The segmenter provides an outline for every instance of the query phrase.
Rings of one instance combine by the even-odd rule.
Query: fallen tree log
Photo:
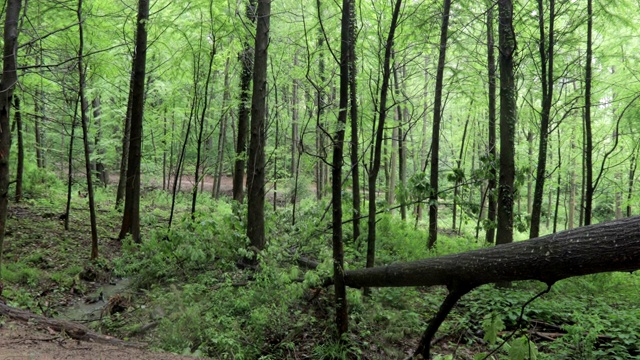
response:
[[[57,332],[63,332],[73,339],[77,340],[94,342],[99,343],[124,347],[144,348],[147,344],[124,341],[110,336],[97,333],[85,326],[74,322],[57,319],[49,318],[24,310],[12,307],[0,302],[0,314],[12,319],[30,323],[36,323],[37,325],[52,329]]]
[[[490,283],[527,280],[536,280],[550,284],[562,279],[596,273],[620,271],[629,272],[640,270],[640,216],[564,231],[525,241],[438,257],[365,269],[349,270],[345,272],[345,284],[351,287],[394,287],[442,285],[472,287]]]
[[[598,273],[619,271],[632,272],[640,269],[640,217],[633,217],[561,232],[525,241],[488,248],[404,263],[397,263],[379,267],[345,271],[344,284],[351,287],[397,287],[446,285],[450,291],[439,310],[427,326],[414,355],[429,359],[431,342],[439,327],[460,298],[476,287],[484,284],[528,280],[536,280],[546,283],[549,287],[530,301],[547,292],[556,281],[571,277]]]

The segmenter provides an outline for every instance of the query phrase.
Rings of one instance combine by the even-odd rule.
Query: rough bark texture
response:
[[[253,88],[251,112],[251,133],[248,162],[247,177],[248,209],[247,234],[252,246],[259,250],[264,248],[265,242],[264,213],[265,191],[265,170],[266,121],[267,73],[267,68],[269,37],[271,0],[259,0],[257,12],[257,27],[255,41],[255,52],[253,74]]]
[[[122,240],[127,234],[131,234],[132,238],[135,242],[140,242],[140,216],[139,212],[140,202],[140,170],[144,103],[145,83],[147,40],[147,33],[146,26],[148,22],[149,14],[149,0],[139,0],[138,12],[135,55],[133,62],[132,108],[131,113],[131,129],[129,143],[129,154],[127,164],[127,175],[126,180],[125,203],[122,225],[119,237]]]
[[[2,263],[2,254],[4,246],[4,242],[8,204],[8,191],[10,179],[9,171],[10,167],[9,159],[11,143],[10,114],[12,103],[13,92],[18,79],[16,70],[17,66],[17,60],[16,51],[18,34],[17,27],[21,4],[21,0],[9,0],[6,5],[4,32],[3,64],[2,75],[0,82],[0,270]]]
[[[640,269],[640,217],[638,216],[565,231],[526,241],[445,256],[360,270],[350,270],[345,272],[345,282],[348,287],[389,287],[451,285],[459,286],[463,284],[473,286],[506,281],[536,280],[548,283],[571,277],[604,272],[621,271],[635,271]]]
[[[447,37],[451,0],[444,0],[444,7],[442,17],[440,36],[440,45],[434,99],[434,112],[432,130],[431,159],[430,182],[429,211],[429,232],[428,247],[432,249],[437,240],[438,197],[439,159],[440,126],[442,114],[442,94],[445,62],[446,58]]]
[[[515,166],[515,128],[517,115],[516,111],[516,94],[514,72],[514,53],[516,49],[516,42],[513,24],[513,7],[512,0],[498,0],[499,12],[499,38],[500,90],[500,161],[497,226],[496,244],[504,244],[513,242],[513,213]]]

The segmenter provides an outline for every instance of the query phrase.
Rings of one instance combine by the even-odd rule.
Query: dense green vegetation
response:
[[[413,350],[426,322],[435,312],[446,291],[442,289],[385,288],[373,291],[370,298],[364,298],[359,290],[349,290],[351,331],[345,346],[335,341],[331,289],[322,287],[323,280],[331,275],[330,238],[326,230],[329,219],[321,220],[326,204],[310,201],[300,203],[301,221],[291,227],[291,208],[281,208],[267,211],[269,247],[261,254],[260,271],[239,270],[235,263],[247,254],[241,207],[229,200],[204,199],[195,221],[189,217],[189,194],[179,194],[177,223],[169,232],[164,225],[170,206],[169,196],[161,190],[149,191],[142,200],[145,210],[142,220],[144,232],[142,245],[125,240],[122,244],[116,239],[119,215],[113,208],[114,187],[97,191],[102,256],[98,262],[87,264],[85,260],[89,255],[88,215],[85,198],[74,199],[70,231],[64,231],[58,217],[66,196],[64,186],[55,177],[43,174],[40,178],[30,178],[26,202],[10,208],[7,260],[4,268],[5,296],[9,303],[53,316],[79,297],[80,301],[110,278],[126,277],[133,280],[131,287],[119,294],[127,299],[126,309],[90,323],[97,330],[135,340],[146,340],[152,347],[174,352],[219,358],[273,359],[288,358],[403,358]],[[640,338],[636,320],[640,314],[638,303],[640,277],[636,274],[611,273],[562,281],[522,310],[523,304],[546,287],[536,283],[517,283],[511,290],[484,286],[464,297],[441,329],[436,345],[436,358],[469,358],[480,359],[506,341],[490,358],[527,359],[529,354],[528,337],[539,359],[631,359],[638,355]],[[441,235],[438,247],[430,252],[425,247],[426,228],[396,222],[394,214],[384,214],[379,221],[379,260],[384,263],[409,260],[483,247],[473,236]],[[347,242],[347,268],[363,267],[362,244]],[[325,259],[316,270],[309,270],[296,263],[299,256]],[[99,275],[95,282],[83,281],[88,267]],[[152,323],[156,325],[149,330],[139,330]],[[83,189],[76,184],[74,192]]]
[[[154,348],[184,354],[228,359],[333,358],[405,358],[413,354],[424,330],[447,295],[477,284],[452,282],[431,288],[344,289],[344,271],[458,253],[633,216],[637,211],[639,80],[638,4],[627,0],[594,4],[589,0],[558,0],[477,2],[344,0],[340,2],[196,0],[192,1],[8,0],[2,9],[4,57],[0,91],[0,294],[10,304],[49,316],[85,321],[98,331],[128,339],[146,341]],[[639,274],[605,273],[563,280],[549,286],[531,281],[478,287],[459,300],[433,339],[435,359],[631,359],[640,356]]]

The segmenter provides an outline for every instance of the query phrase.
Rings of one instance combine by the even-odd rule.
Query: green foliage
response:
[[[531,342],[527,336],[523,336],[511,341],[509,344],[508,354],[510,360],[536,360],[538,357],[538,349],[535,343]]]
[[[504,323],[497,313],[493,312],[486,316],[482,324],[484,335],[483,339],[491,345],[493,345],[497,342],[498,338],[498,333],[506,328]]]

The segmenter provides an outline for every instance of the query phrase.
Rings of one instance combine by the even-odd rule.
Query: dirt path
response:
[[[0,360],[58,360],[62,359],[77,360],[92,359],[90,360],[124,359],[157,360],[193,360],[194,358],[165,353],[154,352],[132,348],[114,346],[74,340],[51,330],[39,328],[35,325],[4,319],[0,331]]]

